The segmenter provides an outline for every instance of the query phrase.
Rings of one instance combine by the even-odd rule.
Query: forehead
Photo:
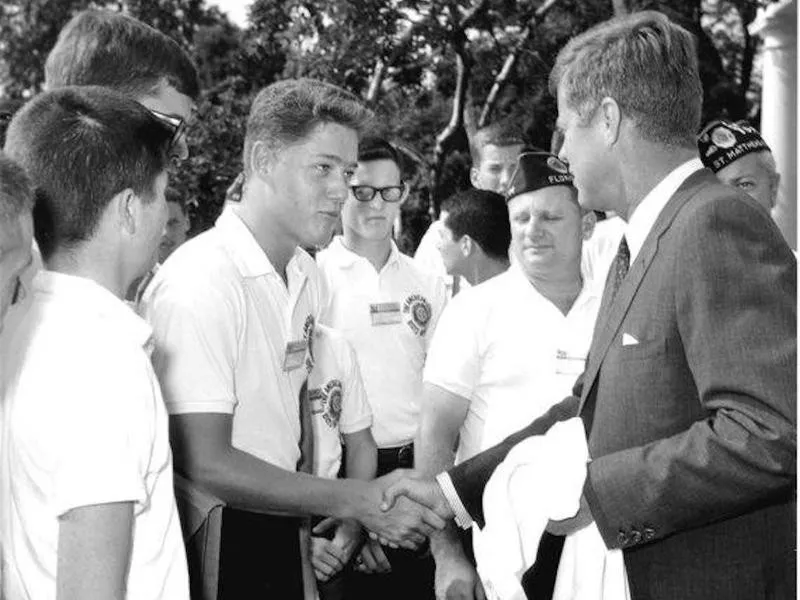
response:
[[[481,148],[481,165],[501,163],[515,163],[517,158],[523,147],[520,143],[508,146],[499,146],[492,144],[487,144]]]
[[[359,162],[354,177],[354,181],[361,184],[378,185],[396,185],[400,183],[400,169],[394,161],[387,159],[380,159],[371,161]]]
[[[180,92],[164,80],[155,91],[135,99],[146,107],[166,114],[180,117],[186,121],[190,121],[193,116],[195,108],[194,101],[188,96]]]
[[[280,152],[311,158],[324,158],[346,164],[355,164],[357,159],[358,136],[355,130],[336,123],[328,123],[317,124],[305,138],[283,148]]]
[[[776,167],[774,159],[770,151],[763,151],[761,152],[751,152],[741,157],[717,172],[718,177],[729,180],[744,176],[770,176],[776,174]]]
[[[555,212],[562,213],[571,208],[578,214],[580,214],[580,210],[573,199],[573,191],[567,187],[561,185],[557,186],[550,186],[533,191],[521,194],[511,199],[508,203],[509,214],[517,214],[528,211],[533,212]]]

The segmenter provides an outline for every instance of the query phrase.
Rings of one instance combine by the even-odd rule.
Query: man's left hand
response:
[[[570,535],[586,527],[594,521],[584,496],[582,495],[580,499],[580,505],[578,511],[575,516],[567,519],[555,521],[549,521],[546,529],[551,535],[564,536]]]

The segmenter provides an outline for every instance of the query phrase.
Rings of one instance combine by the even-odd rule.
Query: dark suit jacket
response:
[[[796,260],[767,213],[746,196],[720,183],[705,169],[688,178],[662,211],[613,301],[603,300],[586,368],[574,396],[501,444],[452,469],[449,475],[472,517],[482,525],[482,492],[494,468],[520,439],[546,431],[553,422],[579,414],[586,424],[591,458],[584,495],[608,548],[623,548],[633,599],[718,599],[795,598],[796,458]],[[623,332],[635,337],[640,344],[622,346]]]

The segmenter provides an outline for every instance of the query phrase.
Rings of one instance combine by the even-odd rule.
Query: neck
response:
[[[484,255],[478,258],[464,276],[471,285],[474,286],[490,279],[506,271],[509,267],[509,262],[508,258],[501,259],[491,258]]]
[[[128,289],[136,278],[127,275],[126,271],[119,262],[113,252],[108,252],[103,248],[94,248],[87,245],[69,252],[64,251],[54,253],[45,263],[47,270],[91,280],[107,289],[120,299],[124,299]]]
[[[643,143],[629,156],[622,159],[627,168],[623,170],[622,181],[622,196],[619,207],[614,208],[620,217],[627,222],[632,214],[646,196],[668,175],[676,168],[691,159],[697,157],[697,151],[691,148],[675,147],[665,147],[657,144]]]
[[[557,307],[563,314],[567,314],[582,290],[583,282],[580,270],[580,266],[578,265],[563,276],[552,276],[548,274],[530,273],[525,273],[528,279],[538,292]]]
[[[286,267],[293,256],[298,246],[297,240],[291,237],[286,228],[282,227],[280,220],[272,218],[263,211],[254,210],[253,206],[257,203],[244,199],[241,203],[233,206],[233,210],[249,230],[258,244],[264,252],[275,270],[286,280]]]
[[[346,248],[369,261],[378,272],[386,265],[392,250],[391,239],[390,237],[374,240],[367,239],[357,234],[351,229],[345,228],[343,232],[343,242]]]

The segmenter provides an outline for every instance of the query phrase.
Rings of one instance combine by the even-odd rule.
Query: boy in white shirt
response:
[[[30,299],[11,308],[0,342],[3,372],[0,508],[4,553],[3,597],[9,600],[69,598],[96,599],[189,599],[189,589],[185,554],[173,491],[172,464],[165,408],[149,358],[151,330],[121,299],[130,283],[150,268],[166,221],[167,169],[178,129],[169,127],[141,105],[117,93],[97,87],[76,87],[40,94],[16,115],[7,134],[6,149],[26,170],[36,186],[37,235],[47,270],[36,273]]]

